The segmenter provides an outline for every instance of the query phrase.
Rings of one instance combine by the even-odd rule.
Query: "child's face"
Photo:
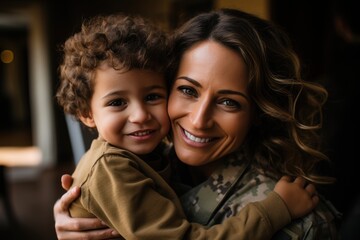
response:
[[[170,126],[167,111],[167,91],[165,81],[163,76],[157,73],[151,71],[135,69],[127,72],[122,71],[118,71],[104,64],[96,70],[94,85],[94,92],[91,101],[91,117],[82,121],[90,127],[96,127],[101,138],[115,146],[126,149],[136,154],[146,154],[151,152],[167,134]]]

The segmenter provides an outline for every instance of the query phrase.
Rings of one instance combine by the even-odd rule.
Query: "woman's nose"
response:
[[[129,122],[136,123],[142,123],[149,120],[151,117],[151,115],[147,109],[143,104],[136,104],[130,109],[129,118],[128,117]]]
[[[213,119],[212,117],[213,107],[210,100],[208,99],[198,99],[198,101],[194,103],[193,102],[192,108],[190,111],[190,121],[193,125],[196,128],[200,129],[211,128],[213,125]]]

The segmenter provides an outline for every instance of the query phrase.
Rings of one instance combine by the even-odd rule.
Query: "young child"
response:
[[[263,201],[249,204],[237,216],[230,218],[223,223],[207,229],[199,224],[187,222],[178,197],[166,181],[170,174],[169,164],[163,156],[166,147],[163,141],[167,136],[170,126],[167,113],[167,104],[168,90],[164,75],[167,58],[168,46],[166,34],[143,18],[120,15],[98,16],[84,22],[81,30],[66,41],[64,47],[64,60],[60,67],[61,82],[56,97],[66,113],[71,114],[88,127],[98,131],[98,138],[92,142],[91,147],[79,162],[73,174],[73,186],[81,186],[81,196],[70,207],[71,217],[97,217],[121,234],[126,239],[202,239],[213,237],[220,239],[242,238],[253,239],[265,239],[270,237],[293,218],[303,216],[316,206],[318,199],[312,197],[315,191],[314,187],[305,186],[303,179],[298,178],[293,182],[284,176],[275,187],[275,192]],[[288,195],[296,196],[298,200],[294,206],[288,200]]]

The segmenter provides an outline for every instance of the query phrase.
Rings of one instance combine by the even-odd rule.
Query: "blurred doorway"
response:
[[[28,56],[27,42],[28,36],[27,28],[23,26],[19,26],[15,27],[0,27],[0,110],[1,114],[0,123],[0,146],[33,146],[31,123],[31,111],[29,91]]]
[[[28,163],[33,167],[24,169],[14,168],[10,169],[11,177],[22,178],[26,175],[36,177],[42,169],[54,166],[56,162],[56,139],[54,127],[53,101],[50,72],[50,66],[46,14],[43,5],[34,3],[24,6],[12,6],[0,10],[0,109],[1,113],[0,128],[0,150],[4,150],[6,154],[0,153],[0,165],[9,166],[6,156],[16,155],[14,160],[20,163]],[[35,161],[28,161],[23,157],[32,156],[30,159]],[[35,156],[40,156],[40,159],[31,159]],[[16,162],[12,162],[10,166],[16,166]]]

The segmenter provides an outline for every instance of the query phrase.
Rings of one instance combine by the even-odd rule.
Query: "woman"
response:
[[[327,159],[318,149],[319,145],[317,131],[321,125],[321,108],[327,97],[326,91],[320,86],[302,80],[299,61],[285,34],[268,22],[237,10],[226,9],[198,15],[186,23],[174,33],[168,77],[172,84],[168,106],[168,110],[172,126],[172,139],[174,147],[169,154],[176,174],[173,179],[174,187],[181,196],[182,203],[189,220],[209,226],[216,224],[235,214],[247,203],[264,199],[273,188],[277,179],[283,175],[302,176],[313,183],[326,183],[332,180],[316,175],[315,168],[317,163]],[[323,200],[312,213],[293,222],[277,234],[274,239],[292,238],[307,239],[337,239],[335,224],[336,213]],[[75,231],[95,228],[99,221],[86,219],[91,223],[77,219],[69,219],[66,208],[76,193],[64,196],[54,207],[57,234],[70,234],[75,240],[77,234],[100,239],[109,236],[110,230],[103,230],[87,233]],[[66,178],[65,185],[71,180]]]

